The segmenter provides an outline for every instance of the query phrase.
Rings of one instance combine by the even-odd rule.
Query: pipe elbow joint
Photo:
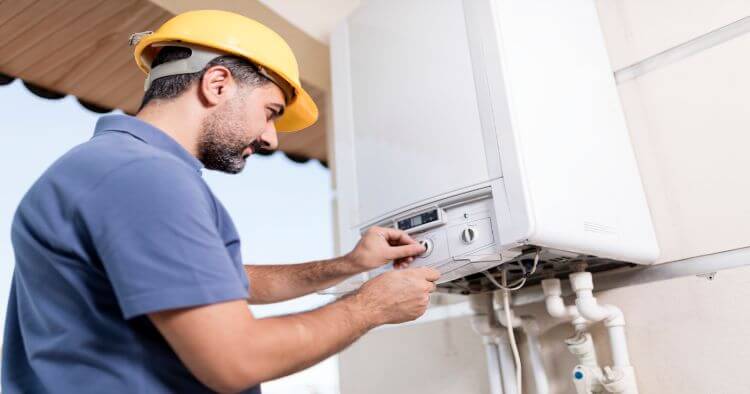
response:
[[[621,309],[613,305],[604,305],[603,307],[607,309],[609,315],[604,321],[605,327],[610,327],[625,326],[625,321],[624,314]]]
[[[565,306],[562,298],[558,296],[548,296],[545,300],[545,304],[548,314],[553,317],[560,319],[567,318],[567,307]]]
[[[588,320],[596,322],[603,321],[606,327],[624,326],[625,324],[624,314],[619,308],[613,305],[602,305],[598,304],[596,299],[592,296],[581,296],[580,293],[576,300],[576,306],[581,316]]]
[[[544,279],[542,283],[543,292],[545,296],[545,304],[548,314],[552,317],[569,321],[578,319],[579,321],[582,319],[575,306],[566,306],[562,297],[561,287],[559,279]]]
[[[594,297],[583,297],[579,294],[575,301],[577,309],[581,316],[588,320],[592,321],[597,322],[607,319],[609,317],[609,313],[608,309],[603,307],[599,305]]]
[[[492,329],[490,321],[489,316],[485,315],[475,315],[471,317],[471,324],[474,331],[479,335],[483,337],[487,337],[491,336],[493,330]]]

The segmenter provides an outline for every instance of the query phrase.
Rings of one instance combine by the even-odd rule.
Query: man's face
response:
[[[206,168],[234,174],[241,172],[248,157],[262,148],[272,150],[279,146],[274,123],[284,110],[284,97],[280,88],[271,82],[256,88],[238,85],[235,94],[217,107],[204,121],[202,127],[202,132],[198,145],[198,157]]]

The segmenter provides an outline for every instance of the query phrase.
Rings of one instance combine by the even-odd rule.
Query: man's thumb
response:
[[[403,245],[399,246],[391,247],[389,253],[389,259],[397,259],[409,257],[413,256],[417,256],[424,252],[425,248],[421,245],[417,244],[411,244],[407,245]]]
[[[437,281],[440,277],[441,275],[440,271],[437,270],[433,268],[425,267],[419,267],[421,268],[417,268],[420,272],[421,275],[423,275],[424,279],[431,282]]]

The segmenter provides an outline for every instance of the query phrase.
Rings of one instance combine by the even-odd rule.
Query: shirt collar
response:
[[[199,172],[203,167],[202,163],[170,136],[163,131],[150,124],[132,116],[126,115],[107,115],[99,118],[95,128],[94,137],[109,131],[122,132],[129,134],[138,139],[146,143],[176,156]]]

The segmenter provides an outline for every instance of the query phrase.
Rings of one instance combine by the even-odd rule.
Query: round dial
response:
[[[425,252],[424,252],[418,257],[426,257],[430,255],[434,247],[433,241],[431,239],[427,238],[418,241],[420,245],[421,245],[425,248]]]
[[[468,227],[463,230],[462,231],[460,236],[462,241],[467,244],[469,244],[473,242],[476,238],[477,234],[477,230],[471,227]]]

